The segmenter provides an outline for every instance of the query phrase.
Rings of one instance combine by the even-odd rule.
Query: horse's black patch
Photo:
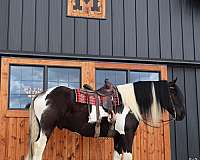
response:
[[[152,82],[146,81],[147,82],[140,81],[139,82],[135,82],[134,85],[135,97],[137,102],[139,106],[139,108],[141,115],[145,117],[146,118],[148,117],[151,110],[151,105],[153,101],[152,90]]]
[[[167,107],[167,108],[172,106],[172,105],[169,92],[169,84],[168,82],[163,80],[163,81],[154,82],[155,91],[157,100],[160,103],[162,110]]]

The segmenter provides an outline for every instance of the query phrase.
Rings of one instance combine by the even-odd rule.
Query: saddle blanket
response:
[[[90,104],[94,106],[96,106],[97,102],[97,99],[95,95],[94,94],[90,94],[86,92],[81,89],[75,89],[76,102],[86,104]],[[118,95],[114,96],[113,95],[113,100],[115,103],[117,107],[120,103],[120,101]],[[99,106],[103,106],[104,96],[102,96],[98,95]]]
[[[93,106],[92,104],[91,114],[90,112],[88,119],[89,118],[88,124],[89,123],[95,123],[97,121],[96,106]],[[99,119],[102,119],[103,117],[107,117],[110,115],[106,112],[105,111],[102,106],[99,106],[99,110],[100,116],[99,114]]]

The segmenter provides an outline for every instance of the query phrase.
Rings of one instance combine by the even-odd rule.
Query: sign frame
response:
[[[79,2],[80,3],[76,4],[77,0],[67,0],[67,16],[72,17],[93,18],[91,19],[106,19],[106,0],[78,0]],[[98,3],[99,4],[95,4],[98,6],[94,6],[94,5],[94,1]],[[99,9],[99,11],[98,11],[94,9]]]

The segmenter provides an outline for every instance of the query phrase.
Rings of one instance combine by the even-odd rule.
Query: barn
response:
[[[141,123],[138,129],[134,140],[133,151],[134,160],[200,160],[200,0],[194,0],[70,0],[0,0],[0,63],[1,67],[0,82],[0,160],[24,160],[28,147],[28,119],[29,115],[24,106],[30,102],[32,97],[37,93],[57,85],[63,85],[75,88],[81,87],[85,82],[97,88],[102,86],[104,79],[108,78],[115,84],[120,84],[142,80],[157,80],[161,79],[170,80],[177,77],[177,82],[184,94],[184,101],[187,113],[183,121],[166,123],[159,128],[153,128]],[[56,128],[49,141],[43,157],[44,160],[111,160],[113,156],[113,139],[99,138],[87,138],[66,130],[60,130]],[[168,119],[169,115],[165,113],[162,119]]]

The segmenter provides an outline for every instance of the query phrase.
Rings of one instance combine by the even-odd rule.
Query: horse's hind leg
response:
[[[41,130],[39,139],[35,142],[34,141],[32,145],[33,149],[33,160],[42,160],[42,156],[46,145],[47,143],[47,137]]]
[[[44,116],[42,116],[40,123],[41,128],[40,135],[39,139],[35,142],[33,144],[33,160],[42,160],[42,156],[45,149],[47,143],[53,130],[55,126],[53,124],[49,123],[44,123],[46,122],[42,121],[46,119],[42,117]]]

